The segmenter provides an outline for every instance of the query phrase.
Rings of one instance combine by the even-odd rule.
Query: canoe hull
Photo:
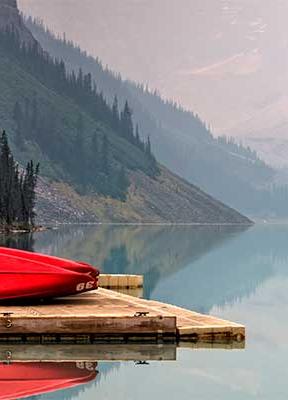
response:
[[[0,300],[27,299],[40,299],[62,297],[78,294],[97,289],[98,285],[98,280],[92,279],[90,275],[72,273],[56,273],[52,271],[50,274],[38,274],[10,273],[0,274],[1,283],[0,288]]]
[[[93,267],[72,261],[55,258],[44,255],[11,250],[2,248],[0,251],[0,300],[4,301],[8,300],[35,299],[42,299],[58,297],[63,297],[78,294],[98,289],[98,281],[99,271]]]
[[[39,262],[51,265],[57,267],[80,273],[90,273],[92,276],[97,277],[99,276],[99,271],[97,268],[90,265],[86,263],[74,261],[44,254],[36,253],[15,249],[0,247],[0,254],[10,256],[16,257],[35,262]]]

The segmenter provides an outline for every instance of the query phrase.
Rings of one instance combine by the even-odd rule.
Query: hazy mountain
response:
[[[17,0],[1,0],[0,5],[1,10],[0,15],[0,29],[5,30],[13,25],[22,39],[22,41],[28,44],[35,43],[35,40],[24,24],[17,7]]]
[[[215,132],[241,137],[274,138],[287,139],[288,123],[287,107],[288,103],[287,89],[288,79],[288,53],[287,49],[288,35],[287,19],[288,3],[282,0],[191,0],[167,0],[143,1],[125,0],[118,2],[111,0],[81,1],[69,0],[69,8],[66,1],[50,0],[20,0],[20,5],[25,12],[42,18],[54,30],[59,33],[66,32],[67,36],[76,41],[91,54],[97,56],[114,69],[122,73],[124,77],[147,83],[153,88],[157,88],[164,96],[174,99],[189,109],[199,112],[202,118],[211,124]],[[278,156],[274,146],[269,147],[269,139],[265,144],[271,154]],[[252,144],[261,150],[257,141]]]
[[[40,161],[43,178],[40,182],[39,195],[40,216],[51,221],[55,219],[90,220],[96,221],[181,222],[248,223],[248,219],[214,199],[196,187],[182,180],[158,164],[152,153],[149,140],[142,142],[133,129],[130,110],[128,102],[123,109],[116,106],[112,109],[106,102],[101,93],[94,87],[92,76],[81,71],[74,74],[67,71],[64,63],[50,57],[35,40],[20,18],[14,0],[0,0],[0,21],[8,21],[3,17],[9,15],[9,24],[3,23],[0,33],[0,113],[1,127],[7,129],[17,159],[21,162],[32,158]]]
[[[163,101],[159,95],[129,81],[124,81],[117,75],[103,67],[99,60],[94,59],[86,54],[67,40],[56,39],[51,32],[45,30],[41,24],[33,23],[32,19],[27,19],[27,25],[44,48],[51,54],[57,57],[63,58],[70,69],[81,67],[83,71],[92,73],[99,88],[111,104],[116,93],[121,105],[127,98],[132,105],[135,119],[140,125],[143,136],[150,134],[156,156],[166,166],[189,181],[198,185],[222,201],[251,215],[261,212],[269,213],[266,200],[266,194],[262,192],[272,181],[274,174],[273,170],[260,161],[256,154],[234,143],[215,139],[209,130],[199,117],[191,112],[187,112],[174,104]]]

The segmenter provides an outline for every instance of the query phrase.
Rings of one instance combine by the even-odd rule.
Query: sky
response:
[[[128,78],[144,83],[148,83],[150,87],[158,89],[163,96],[177,101],[187,108],[196,112],[209,123],[217,134],[223,133],[240,137],[253,136],[269,137],[273,134],[280,138],[288,138],[288,98],[287,94],[288,82],[288,0],[80,0],[18,0],[19,6],[25,13],[41,18],[55,33],[64,33],[91,54],[100,58],[104,64]]]

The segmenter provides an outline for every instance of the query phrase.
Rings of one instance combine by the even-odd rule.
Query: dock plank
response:
[[[111,341],[112,339],[122,341],[144,340],[169,341],[173,340],[190,341],[205,341],[210,342],[218,340],[243,342],[245,338],[245,327],[239,324],[219,319],[208,315],[204,315],[175,306],[153,301],[136,298],[128,295],[101,288],[97,291],[41,303],[20,306],[14,305],[0,305],[0,314],[4,315],[0,319],[0,341],[21,335],[27,337],[35,335],[42,335],[51,336],[51,340],[62,341],[61,337],[68,336],[87,335],[88,341],[97,339]]]
[[[127,295],[125,299],[129,298],[130,303],[132,303],[137,307],[145,307],[152,309],[156,313],[168,316],[176,316],[176,319],[178,338],[183,340],[187,340],[197,336],[198,340],[206,340],[218,338],[222,339],[226,336],[229,337],[238,342],[243,342],[245,339],[245,328],[243,325],[214,317],[209,315],[205,315],[175,306],[155,301],[139,299],[135,298],[131,299]],[[124,299],[124,295],[116,294],[113,296]]]

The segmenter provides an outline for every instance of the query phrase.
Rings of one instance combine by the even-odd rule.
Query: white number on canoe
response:
[[[94,281],[90,281],[86,283],[79,283],[76,287],[76,291],[79,292],[83,291],[84,290],[89,290],[94,288],[95,284],[95,282]]]
[[[96,369],[97,363],[87,362],[77,362],[76,365],[77,368],[82,370],[95,371]]]

